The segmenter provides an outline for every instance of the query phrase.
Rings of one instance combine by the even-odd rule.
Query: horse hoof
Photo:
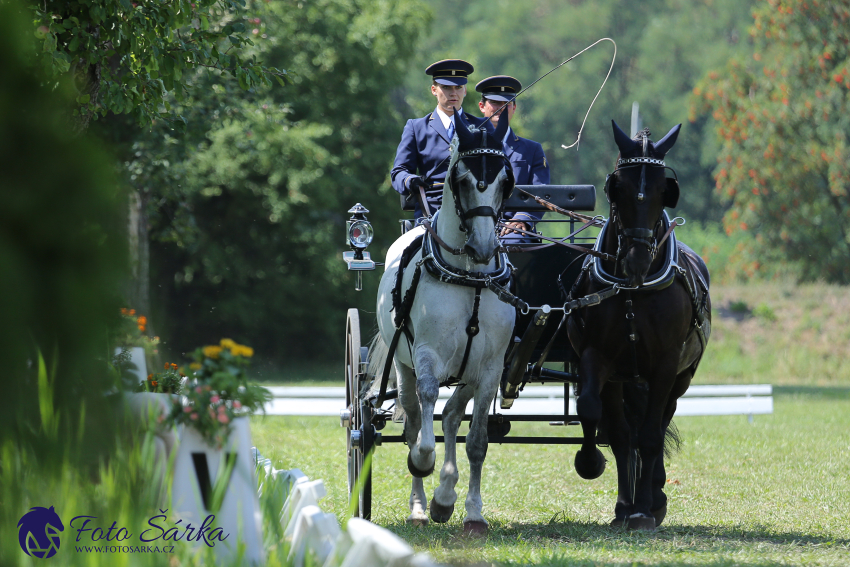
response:
[[[465,521],[463,525],[463,535],[469,537],[486,537],[489,530],[488,524],[483,521]]]
[[[426,526],[431,522],[427,516],[419,516],[415,517],[411,516],[406,519],[406,523],[411,526],[420,527]]]
[[[437,523],[447,523],[453,514],[454,505],[447,506],[443,506],[439,504],[433,499],[430,504],[430,515],[432,520]]]
[[[626,519],[628,530],[649,531],[654,531],[656,527],[656,521],[654,517],[641,514],[636,514]]]
[[[655,520],[655,526],[657,527],[661,525],[666,516],[667,511],[667,507],[665,503],[665,505],[658,509],[652,511],[652,515],[654,516]]]
[[[576,454],[574,464],[575,470],[580,477],[586,480],[592,480],[601,476],[605,469],[606,461],[600,450],[596,447],[595,452],[595,458],[593,461],[583,458],[583,453],[580,449]]]
[[[436,461],[431,466],[427,471],[423,471],[417,468],[413,463],[410,454],[408,454],[407,461],[407,465],[410,473],[415,477],[420,478],[424,478],[430,476],[434,472]]]
[[[625,527],[626,525],[626,520],[624,519],[618,519],[616,518],[610,522],[610,526],[613,528],[617,529],[621,529]]]

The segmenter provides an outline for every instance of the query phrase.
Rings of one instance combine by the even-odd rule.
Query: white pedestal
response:
[[[148,372],[146,362],[146,357],[144,348],[140,347],[132,347],[129,349],[131,354],[130,361],[135,367],[127,370],[127,373],[136,376],[140,382],[147,379]],[[121,353],[122,349],[119,347],[114,350],[116,355]]]
[[[182,426],[178,432],[178,443],[172,492],[172,513],[182,521],[180,526],[184,527],[190,523],[196,528],[200,528],[213,512],[208,507],[212,506],[212,494],[225,464],[225,453],[236,453],[236,461],[220,509],[214,513],[214,521],[205,523],[213,529],[221,528],[214,540],[209,538],[209,529],[206,533],[220,562],[231,561],[239,555],[239,547],[244,547],[243,562],[256,564],[264,561],[262,529],[262,520],[257,491],[257,482],[251,454],[251,442],[248,417],[234,419],[232,433],[222,451],[208,445],[194,428]],[[205,540],[193,542],[195,546],[209,547]]]

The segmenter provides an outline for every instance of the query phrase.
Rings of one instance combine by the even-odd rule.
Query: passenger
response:
[[[510,127],[504,139],[505,152],[511,163],[515,179],[516,185],[546,185],[550,183],[550,171],[541,143],[517,136]],[[490,117],[493,127],[497,126],[500,114],[506,110],[511,124],[517,107],[514,97],[522,90],[521,82],[511,76],[497,75],[482,80],[476,86],[476,91],[483,93],[478,106],[485,118]],[[504,217],[512,222],[505,223],[510,227],[525,230],[533,230],[535,222],[542,218],[542,212],[517,212],[515,213],[505,213]],[[507,228],[502,228],[501,239],[510,243],[515,243],[525,239],[522,235]],[[503,110],[504,103],[508,103]]]

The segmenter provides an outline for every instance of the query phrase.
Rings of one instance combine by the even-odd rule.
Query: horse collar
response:
[[[662,289],[672,283],[678,263],[677,243],[675,233],[671,232],[668,243],[667,251],[662,269],[647,278],[644,284],[636,288],[629,287],[627,279],[618,277],[609,273],[603,268],[601,260],[595,256],[588,256],[587,265],[588,270],[593,280],[602,285],[617,285],[624,290],[632,289],[643,291],[648,291]],[[611,219],[608,219],[597,237],[593,250],[601,253],[605,237],[611,226]],[[662,227],[666,230],[671,222],[665,210],[662,217]]]

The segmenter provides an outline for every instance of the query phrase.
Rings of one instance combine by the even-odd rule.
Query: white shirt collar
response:
[[[453,122],[453,116],[448,115],[438,106],[435,111],[442,123],[445,129],[448,131],[449,124]],[[463,113],[462,109],[458,111]]]

